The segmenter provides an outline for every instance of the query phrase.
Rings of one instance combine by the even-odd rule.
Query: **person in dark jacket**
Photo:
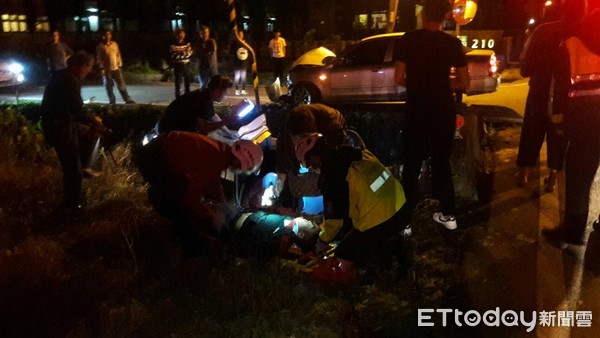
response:
[[[197,44],[195,52],[199,62],[198,66],[199,68],[199,83],[202,88],[207,88],[210,79],[218,74],[217,53],[217,44],[216,40],[210,37],[210,31],[209,27],[203,27],[200,33],[200,39]]]
[[[66,72],[55,73],[51,76],[48,84],[45,89],[42,102],[42,124],[45,138],[48,144],[54,147],[63,171],[63,204],[66,209],[81,209],[81,183],[83,175],[82,166],[86,166],[91,150],[83,147],[84,139],[92,134],[103,134],[109,132],[97,117],[83,110],[83,102],[81,98],[81,82],[91,71],[93,64],[93,57],[85,52],[77,52],[68,59],[68,67]],[[83,130],[89,131],[84,135]]]
[[[585,17],[581,23],[574,28],[562,45],[557,74],[554,98],[554,109],[564,115],[565,123],[565,134],[569,142],[566,157],[566,197],[564,222],[554,229],[543,229],[542,234],[552,244],[561,248],[565,245],[585,246],[590,202],[590,191],[599,166],[600,158],[600,90],[600,42],[597,35],[600,30],[600,0],[588,1],[588,7],[596,10]]]

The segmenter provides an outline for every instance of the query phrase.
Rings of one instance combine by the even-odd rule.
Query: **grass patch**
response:
[[[264,262],[231,254],[220,256],[211,251],[194,262],[183,262],[178,246],[172,239],[170,223],[155,214],[146,198],[146,186],[131,162],[131,144],[118,142],[100,159],[104,176],[84,183],[87,210],[81,217],[70,218],[57,212],[61,191],[61,170],[53,150],[46,146],[38,126],[19,112],[24,108],[4,107],[0,113],[0,200],[0,323],[2,336],[184,336],[207,337],[360,337],[393,336],[414,332],[416,324],[415,312],[418,307],[439,306],[453,300],[447,296],[461,282],[455,272],[460,262],[462,235],[458,234],[450,241],[423,218],[413,229],[418,243],[418,281],[414,283],[396,274],[395,270],[373,271],[368,281],[346,286],[322,284],[303,274],[281,266],[276,259]],[[115,126],[122,126],[124,135],[128,124],[113,117]],[[140,113],[140,121],[151,121]]]

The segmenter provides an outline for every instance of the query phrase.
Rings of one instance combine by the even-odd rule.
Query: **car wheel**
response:
[[[313,86],[309,84],[301,84],[296,85],[292,92],[292,100],[294,105],[299,105],[317,103],[321,101],[320,95],[317,89]]]

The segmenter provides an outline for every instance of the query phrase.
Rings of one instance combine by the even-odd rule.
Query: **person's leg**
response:
[[[133,103],[133,101],[129,95],[127,91],[126,85],[124,79],[123,74],[121,69],[120,69],[113,72],[116,83],[117,83],[118,89],[120,93],[123,100],[127,103]]]
[[[104,72],[103,79],[103,83],[105,87],[109,101],[110,104],[114,104],[116,103],[116,99],[113,90],[114,85],[113,80],[112,74],[109,70],[105,70]]]
[[[419,177],[422,164],[427,155],[427,146],[426,133],[423,127],[418,124],[407,121],[403,134],[404,154],[405,160],[402,172],[402,184],[406,198],[406,202],[401,210],[402,214],[402,221],[407,224],[412,221],[412,215],[417,203],[418,198],[417,194]]]
[[[454,129],[454,122],[450,120],[441,123],[441,125],[446,125],[446,128],[439,128],[431,134],[431,164],[432,188],[434,197],[440,201],[441,206],[441,210],[444,215],[455,215],[455,194],[452,176],[452,172],[450,160],[452,149]]]
[[[191,68],[191,64],[189,62],[183,65],[183,74],[184,90],[185,94],[190,92],[190,88],[192,76]]]
[[[540,150],[545,138],[548,121],[547,112],[547,102],[537,97],[530,93],[527,98],[525,113],[522,127],[516,164],[520,168],[516,175],[517,185],[524,186],[528,181],[528,177],[532,168],[537,165]]]
[[[240,70],[240,82],[242,91],[242,95],[246,95],[246,89],[245,91],[246,85],[247,70],[245,66],[245,64]]]
[[[174,63],[173,70],[174,68],[174,79],[175,93],[175,97],[177,98],[181,96],[181,86],[182,78],[185,83],[185,78],[184,65],[180,63]]]
[[[557,181],[557,172],[563,170],[565,158],[566,146],[566,141],[563,135],[562,136],[557,128],[562,128],[562,126],[548,121],[546,137],[547,143],[546,145],[547,149],[547,165],[550,170],[549,176],[544,179],[545,190],[548,192],[553,192]]]
[[[241,75],[241,71],[236,65],[236,68],[234,70],[234,78],[233,83],[234,81],[234,87],[236,95],[240,94],[239,93],[239,87]]]
[[[61,135],[57,141],[54,147],[60,162],[63,173],[63,203],[66,208],[77,208],[80,203],[81,193],[82,169],[81,162],[79,156],[79,148],[77,132],[74,125],[66,123],[59,126]]]

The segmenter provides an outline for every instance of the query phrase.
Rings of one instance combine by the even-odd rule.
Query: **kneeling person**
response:
[[[388,240],[399,237],[400,232],[406,230],[398,228],[401,223],[399,210],[405,202],[405,196],[401,185],[369,150],[347,146],[327,147],[325,138],[319,134],[313,134],[300,139],[296,148],[296,157],[303,165],[311,170],[320,171],[320,181],[319,186],[323,194],[324,206],[324,219],[319,236],[322,242],[339,241],[334,256],[353,261],[359,268],[371,264],[384,264],[389,262],[393,253],[399,252],[402,248],[396,248],[385,244]]]
[[[154,171],[149,165],[145,169],[140,166],[145,179],[150,183],[149,197],[154,207],[161,215],[174,221],[176,236],[181,243],[184,255],[188,257],[198,256],[200,252],[198,237],[200,232],[217,236],[225,235],[230,219],[233,215],[226,199],[220,177],[222,171],[229,169],[237,173],[251,173],[259,169],[263,159],[263,152],[259,146],[250,141],[242,140],[236,142],[231,146],[196,133],[174,131],[159,136],[147,145],[154,149],[154,159],[147,158],[146,162],[158,163]]]

